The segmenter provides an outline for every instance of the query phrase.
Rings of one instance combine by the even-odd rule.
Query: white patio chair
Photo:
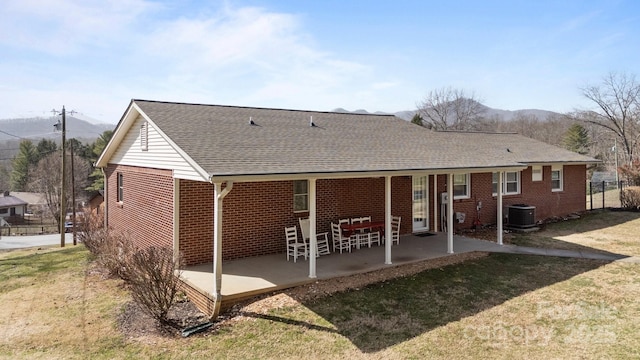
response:
[[[391,235],[392,246],[395,243],[399,244],[399,239],[400,227],[401,217],[397,216],[392,216],[391,225]]]
[[[339,224],[331,223],[332,234],[333,250],[335,253],[338,249],[341,254],[343,250],[347,250],[351,253],[352,243],[352,239],[349,237],[345,237],[343,234]]]
[[[317,247],[316,256],[325,255],[330,254],[329,242],[328,237],[328,232],[321,233],[317,233],[316,236],[317,242],[316,240]],[[299,223],[304,242],[310,245],[310,222],[309,218],[299,218]]]
[[[304,256],[305,260],[307,259],[308,255],[307,246],[305,242],[299,242],[297,235],[297,229],[294,225],[293,227],[285,227],[285,232],[287,247],[287,260],[288,262],[291,255],[294,259],[294,264],[297,260],[297,256]]]
[[[371,234],[368,232],[357,232],[353,235],[355,236],[356,248],[359,249],[364,245],[367,245],[370,249],[371,245]]]
[[[372,244],[376,243],[379,245],[383,244],[382,243],[381,237],[380,235],[380,231],[372,229],[367,229],[369,230],[365,230],[362,232],[369,232],[371,237],[370,242]],[[360,218],[361,223],[362,222],[371,222],[371,216],[364,216]]]

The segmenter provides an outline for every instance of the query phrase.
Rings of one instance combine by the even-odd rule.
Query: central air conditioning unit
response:
[[[508,206],[508,223],[509,227],[522,229],[531,228],[536,226],[535,215],[535,206],[531,206],[524,204],[517,204]]]

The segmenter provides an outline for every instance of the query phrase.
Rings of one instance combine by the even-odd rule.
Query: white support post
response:
[[[454,176],[451,172],[449,175],[448,173],[447,190],[448,195],[447,214],[447,253],[452,254],[454,253],[453,246],[453,235],[454,231],[453,229],[454,225],[453,202],[453,196],[454,198],[453,187]]]
[[[503,187],[503,173],[501,170],[498,174],[497,202],[497,242],[499,245],[503,245],[503,191],[502,193]]]
[[[214,221],[213,252],[214,294],[213,292],[214,300],[214,312],[213,316],[215,317],[219,312],[221,301],[222,262],[222,210],[221,183],[214,183]]]
[[[316,278],[316,265],[317,245],[316,222],[316,179],[308,179],[309,187],[309,222],[310,226],[309,231],[309,276],[311,278]]]
[[[214,228],[213,241],[213,264],[214,286],[213,290],[214,302],[214,306],[212,318],[216,318],[219,313],[222,300],[221,290],[222,276],[222,239],[223,231],[222,227],[223,211],[223,198],[229,193],[233,187],[233,182],[229,181],[223,191],[221,183],[214,183],[214,215],[213,224]]]
[[[392,199],[391,192],[392,188],[391,183],[391,176],[386,176],[385,179],[385,243],[385,265],[392,265],[391,257],[392,237],[392,230],[391,226],[392,212],[391,214],[392,208],[391,203]]]
[[[438,183],[437,178],[438,176],[439,175],[435,174],[433,175],[434,179],[433,184],[434,188],[433,189],[433,205],[434,209],[433,213],[434,225],[433,231],[438,233],[438,225],[439,221],[438,214],[438,194],[437,189]]]

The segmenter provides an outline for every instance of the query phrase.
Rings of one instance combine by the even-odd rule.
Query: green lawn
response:
[[[283,302],[287,305],[267,310],[246,311],[213,332],[185,338],[147,337],[125,338],[117,326],[117,318],[129,298],[118,280],[105,280],[87,261],[88,254],[82,247],[55,250],[0,253],[0,300],[5,305],[0,311],[0,358],[124,359],[129,358],[203,359],[310,358],[356,359],[495,358],[567,359],[602,358],[624,359],[640,357],[639,325],[640,264],[524,255],[494,254],[460,264],[431,269],[412,276],[385,282],[303,303]],[[550,239],[571,236],[572,232],[583,234],[600,233],[615,240],[611,246],[601,244],[600,250],[636,253],[637,238],[625,228],[639,219],[625,213],[606,212],[573,222],[559,223],[536,235]],[[574,243],[564,240],[555,241],[588,247],[574,238]]]

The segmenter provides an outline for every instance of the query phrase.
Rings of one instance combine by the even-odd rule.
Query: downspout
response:
[[[103,200],[104,206],[103,215],[104,219],[103,221],[104,225],[104,229],[108,229],[108,198],[107,193],[108,189],[107,178],[105,172],[104,167],[100,168],[104,180],[103,183]]]
[[[215,183],[211,181],[214,186],[214,230],[213,247],[214,257],[213,261],[214,283],[214,308],[213,310],[212,319],[217,317],[220,310],[222,299],[221,291],[222,271],[222,210],[223,200],[233,187],[233,181],[228,181],[224,190],[221,189],[223,183]]]

